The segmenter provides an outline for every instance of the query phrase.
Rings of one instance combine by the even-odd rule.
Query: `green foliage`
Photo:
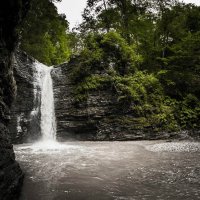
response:
[[[127,74],[132,73],[136,70],[137,65],[142,61],[142,58],[140,54],[139,56],[136,50],[136,45],[133,44],[129,46],[125,39],[121,37],[118,33],[114,32],[110,32],[106,34],[105,34],[103,39],[101,42],[102,47],[104,50],[106,55],[104,56],[107,61],[107,62],[114,63],[115,63],[115,70],[119,72],[119,74],[123,75]]]
[[[76,92],[76,96],[81,102],[86,100],[91,91],[111,88],[118,97],[120,111],[132,113],[133,118],[125,117],[118,123],[136,124],[140,127],[152,126],[155,130],[163,130],[174,131],[182,129],[193,129],[199,127],[200,111],[200,106],[199,102],[200,96],[200,62],[199,57],[200,49],[200,44],[199,7],[192,5],[186,5],[169,1],[160,1],[157,6],[153,0],[148,5],[144,4],[139,1],[135,4],[130,1],[107,1],[105,6],[101,0],[95,1],[91,0],[85,13],[84,17],[89,19],[88,24],[85,20],[83,29],[90,34],[84,34],[83,47],[79,57],[79,62],[77,67],[75,67],[73,76],[77,78],[75,82]],[[92,13],[96,13],[96,19],[89,14],[90,12],[89,8],[93,9]],[[152,8],[158,11],[156,15],[148,10]],[[108,33],[101,33],[103,29]],[[127,3],[128,7],[123,3]]]
[[[162,86],[158,79],[152,74],[148,74],[144,72],[139,71],[131,76],[125,77],[119,77],[115,80],[115,84],[118,92],[120,102],[125,105],[130,105],[130,107],[135,116],[143,119],[143,123],[150,126],[154,127],[154,129],[162,130],[165,129],[172,131],[178,128],[175,118],[173,114],[174,109],[171,102],[172,100],[165,96],[163,90]]]
[[[186,5],[173,0],[157,1],[132,1],[126,0],[120,1],[104,0],[89,0],[83,16],[84,20],[80,27],[83,38],[83,47],[79,59],[79,65],[75,67],[73,76],[77,78],[75,82],[76,90],[76,96],[83,97],[78,99],[85,101],[90,92],[107,88],[112,88],[113,92],[118,96],[120,111],[132,113],[133,118],[122,117],[118,122],[121,123],[135,124],[141,127],[149,126],[154,127],[154,130],[163,130],[174,131],[182,129],[190,129],[199,128],[200,114],[200,56],[200,7],[190,4]]]
[[[33,0],[31,4],[31,8],[26,19],[21,28],[22,32],[21,35],[22,39],[20,47],[30,55],[39,60],[39,61],[48,65],[53,65],[61,63],[68,60],[70,55],[69,38],[68,34],[66,32],[68,29],[68,24],[66,20],[64,15],[59,15],[56,8],[53,3],[47,0]]]
[[[90,94],[95,91],[105,90],[109,89],[117,97],[119,108],[119,112],[122,112],[122,117],[118,121],[118,123],[126,123],[135,127],[152,127],[156,130],[161,130],[174,131],[184,129],[194,129],[200,127],[200,50],[200,7],[190,4],[184,4],[174,0],[139,0],[135,1],[127,0],[88,0],[83,16],[83,22],[79,27],[79,32],[65,33],[68,29],[68,24],[64,16],[58,14],[56,9],[52,2],[47,0],[33,0],[32,7],[27,19],[22,28],[22,40],[21,47],[30,54],[42,62],[50,65],[60,63],[69,60],[71,53],[73,54],[72,62],[75,62],[70,76],[74,85],[74,98],[76,102],[85,102]],[[123,115],[128,112],[130,116]]]
[[[117,74],[123,75],[131,73],[135,71],[138,64],[142,61],[142,57],[136,53],[136,49],[134,45],[129,46],[125,40],[121,36],[115,32],[110,32],[105,34],[90,34],[85,38],[84,42],[84,46],[78,57],[79,62],[78,62],[77,66],[73,69],[72,78],[75,82],[81,81],[91,74],[101,71],[111,72],[112,71]]]
[[[199,123],[200,115],[200,104],[199,99],[195,96],[191,94],[189,94],[182,100],[184,101],[178,102],[177,108],[176,106],[176,111],[175,115],[178,121],[181,125],[181,127],[186,128],[198,128],[200,127]]]
[[[188,93],[192,93],[198,97],[200,97],[200,60],[199,54],[200,50],[200,32],[191,34],[190,33],[185,37],[178,42],[167,48],[168,54],[166,57],[161,59],[166,70],[164,74],[160,74],[160,78],[165,88],[167,94],[175,98],[183,99]]]
[[[108,76],[103,76],[95,74],[90,76],[89,76],[84,79],[85,80],[77,84],[75,89],[74,96],[76,102],[81,102],[87,100],[87,98],[89,94],[89,92],[102,89],[108,85],[110,81]]]
[[[147,74],[141,71],[139,71],[130,76],[122,77],[116,77],[115,82],[115,84],[119,94],[119,98],[120,100],[125,99],[129,100],[134,103],[138,104],[138,103],[142,105],[143,104],[147,101],[147,99],[152,97],[154,95],[158,95],[158,98],[162,93],[162,88],[157,78],[152,74]]]

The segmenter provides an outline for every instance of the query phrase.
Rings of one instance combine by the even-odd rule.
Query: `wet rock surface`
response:
[[[73,97],[73,84],[71,81],[70,75],[71,69],[73,65],[68,66],[66,63],[62,65],[57,67],[53,70],[52,75],[54,86],[55,110],[57,121],[57,137],[63,139],[75,138],[77,139],[94,140],[92,139],[102,140],[106,139],[106,134],[102,137],[101,133],[98,138],[98,132],[103,129],[103,123],[102,119],[112,114],[114,108],[115,110],[114,104],[116,100],[113,96],[113,94],[106,91],[101,91],[97,93],[91,94],[86,102],[75,106],[75,103]],[[108,130],[110,134],[113,130]]]
[[[53,145],[38,144],[16,145],[15,150],[17,158],[25,173],[25,183],[22,191],[21,200],[63,200],[67,199],[71,200],[82,199],[92,200],[96,199],[101,200],[142,200],[169,200],[173,199],[180,200],[195,200],[199,199],[200,193],[199,187],[200,177],[200,143],[194,142],[176,142],[176,143],[160,141],[134,141],[130,142],[70,142]],[[172,150],[176,147],[176,152]],[[184,147],[187,146],[187,151]]]
[[[14,76],[16,81],[17,87],[17,94],[12,106],[11,111],[11,119],[9,124],[10,136],[13,143],[18,143],[29,142],[37,140],[41,136],[40,123],[40,119],[41,115],[40,111],[41,99],[41,90],[39,86],[35,76],[36,72],[35,59],[29,56],[25,53],[20,51],[15,54],[14,71]]]
[[[14,57],[13,53],[15,49],[17,42],[18,37],[16,32],[16,28],[27,10],[29,0],[14,0],[8,0],[1,3],[0,10],[0,67],[0,200],[13,200],[17,199],[19,194],[22,183],[23,178],[23,174],[18,164],[15,160],[15,156],[14,154],[13,147],[9,138],[8,123],[10,119],[10,110],[11,106],[16,94],[16,83],[13,76],[13,67]]]

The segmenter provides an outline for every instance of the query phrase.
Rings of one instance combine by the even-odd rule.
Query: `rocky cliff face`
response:
[[[38,84],[36,75],[37,73],[37,68],[35,64],[35,59],[34,59],[23,52],[19,52],[15,54],[14,71],[14,76],[16,81],[17,87],[17,94],[15,100],[12,105],[11,112],[11,119],[8,127],[10,131],[10,136],[13,143],[17,143],[30,142],[37,140],[40,136],[41,131],[40,128],[40,118],[41,90],[40,86]]]
[[[92,140],[115,140],[138,139],[143,137],[140,131],[135,130],[135,134],[133,134],[131,128],[126,125],[119,124],[120,119],[123,115],[119,112],[117,98],[111,89],[104,90],[91,92],[88,96],[87,101],[82,103],[77,104],[73,98],[73,82],[71,82],[70,74],[74,64],[72,63],[70,64],[65,64],[61,65],[54,69],[52,75],[54,82],[55,109],[57,120],[57,137],[61,139],[69,139]]]
[[[116,94],[113,90],[113,88],[107,88],[90,91],[87,95],[87,100],[82,102],[77,103],[73,97],[74,91],[74,84],[71,79],[72,68],[76,65],[76,61],[73,61],[68,64],[66,63],[53,68],[52,75],[54,86],[55,110],[57,121],[57,138],[61,140],[66,139],[93,140],[126,140],[149,139],[187,138],[191,135],[199,135],[199,133],[191,131],[185,131],[173,133],[165,132],[159,132],[153,129],[155,128],[147,125],[143,122],[141,117],[136,116],[133,112],[128,109],[121,109],[127,106],[120,105]]]
[[[52,75],[54,87],[55,110],[57,125],[57,138],[61,140],[69,139],[90,140],[117,140],[138,139],[143,137],[143,133],[134,128],[134,134],[132,134],[133,131],[130,125],[120,123],[124,117],[124,113],[120,111],[116,96],[114,94],[111,89],[96,91],[89,94],[88,95],[87,101],[78,104],[74,101],[73,94],[73,90],[74,88],[70,76],[74,63],[69,64],[63,64],[54,68],[51,73]],[[41,94],[40,87],[34,77],[37,72],[37,66],[34,65],[35,61],[24,53],[17,53],[14,66],[14,74],[18,87],[16,100],[14,102],[11,111],[11,118],[9,126],[10,133],[13,143],[19,143],[35,141],[40,138],[40,116]]]
[[[4,200],[9,199],[15,199],[18,192],[22,183],[23,178],[23,174],[18,164],[15,160],[15,156],[13,151],[13,147],[10,142],[9,137],[9,133],[7,128],[10,117],[10,109],[11,103],[15,95],[16,88],[16,84],[13,78],[11,63],[13,58],[10,54],[5,57],[0,59],[0,92],[0,199]]]
[[[76,64],[72,62],[71,63],[58,66],[53,70],[52,75],[54,84],[55,108],[56,115],[57,119],[57,137],[62,140],[63,139],[96,140],[133,140],[140,139],[157,138],[160,136],[156,136],[151,133],[151,127],[145,127],[141,124],[137,118],[133,117],[133,115],[127,111],[122,110],[117,100],[117,97],[111,88],[90,92],[88,95],[87,100],[81,103],[76,103],[73,97],[73,83],[71,80],[70,76],[73,66]]]
[[[83,140],[126,140],[149,139],[162,139],[186,137],[192,134],[198,135],[200,134],[189,131],[172,133],[155,131],[153,127],[145,125],[141,117],[137,116],[123,105],[123,107],[118,101],[118,97],[112,88],[106,88],[90,91],[87,95],[87,100],[78,103],[74,97],[74,84],[71,78],[73,69],[76,64],[75,60],[69,63],[65,63],[59,66],[55,66],[51,73],[53,80],[55,104],[55,110],[57,125],[57,136],[58,140],[74,139]],[[17,53],[14,68],[14,74],[18,87],[17,96],[11,110],[11,118],[9,126],[10,133],[13,143],[31,142],[39,139],[41,135],[40,124],[40,119],[41,115],[40,111],[41,101],[41,86],[37,79],[37,65],[35,60],[24,53]]]
[[[89,95],[87,102],[81,103],[77,105],[74,101],[73,96],[73,83],[71,82],[70,75],[71,69],[73,66],[73,64],[70,65],[64,64],[55,68],[52,73],[53,80],[54,86],[55,110],[57,121],[57,137],[61,139],[88,139],[86,140],[104,139],[108,136],[105,134],[102,136],[101,132],[106,125],[103,121],[104,121],[105,116],[111,116],[115,109],[116,98],[108,91],[100,91]]]
[[[2,2],[0,8],[0,200],[13,200],[17,199],[19,193],[23,178],[23,174],[18,164],[15,160],[15,157],[12,144],[11,143],[8,136],[9,132],[7,128],[10,117],[10,108],[15,96],[16,92],[16,83],[13,77],[13,65],[14,58],[13,53],[17,43],[17,39],[16,28],[25,13],[24,12],[27,8],[29,0],[14,0],[7,0]]]

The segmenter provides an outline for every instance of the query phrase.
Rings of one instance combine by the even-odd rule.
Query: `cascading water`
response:
[[[35,62],[34,80],[34,108],[32,114],[34,116],[41,116],[41,127],[42,137],[39,142],[32,144],[25,144],[15,145],[16,160],[20,163],[26,176],[25,177],[20,200],[30,199],[33,200],[53,200],[57,199],[61,200],[84,199],[169,199],[183,199],[184,195],[188,199],[199,199],[200,194],[199,185],[200,180],[199,169],[200,168],[199,161],[200,143],[194,142],[177,142],[149,141],[110,142],[56,142],[56,129],[53,92],[51,74],[52,69],[40,63]]]
[[[40,126],[41,130],[41,137],[40,141],[39,141],[33,145],[33,148],[46,149],[53,148],[60,148],[60,146],[58,142],[56,142],[56,122],[54,105],[53,84],[51,76],[52,67],[49,67],[43,64],[36,61],[35,64],[35,69],[34,76],[35,86],[34,86],[36,91],[34,92],[35,96],[35,101],[36,101],[35,105],[37,105],[34,109],[34,113],[38,113],[39,110],[41,114]],[[37,104],[38,98],[40,103],[38,103]],[[40,91],[39,93],[37,92]]]
[[[42,140],[47,141],[55,141],[56,139],[56,124],[55,117],[54,104],[53,89],[53,85],[52,81],[51,74],[52,67],[47,67],[43,65],[43,70],[44,74],[42,79],[41,92],[41,128]]]

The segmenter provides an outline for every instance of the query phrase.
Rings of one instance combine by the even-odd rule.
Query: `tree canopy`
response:
[[[69,39],[68,30],[68,23],[65,15],[59,15],[55,6],[52,1],[44,0],[31,0],[31,7],[27,17],[21,28],[21,36],[22,38],[20,47],[29,54],[37,59],[42,62],[48,65],[58,64],[64,62],[68,60],[70,55]]]

